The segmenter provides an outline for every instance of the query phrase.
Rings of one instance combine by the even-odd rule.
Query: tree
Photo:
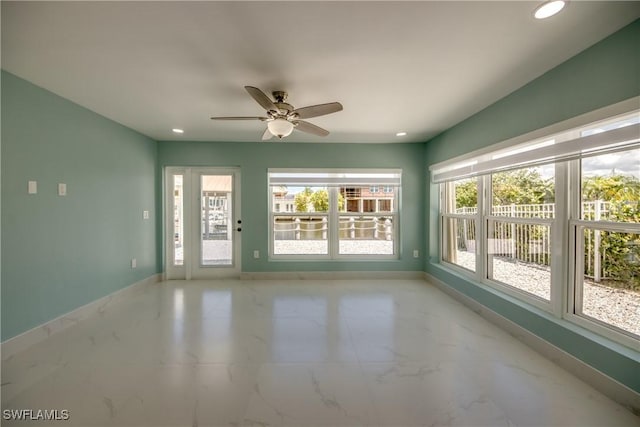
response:
[[[518,170],[495,173],[492,177],[493,205],[499,205],[522,204],[540,204],[552,202],[554,199],[554,186],[552,178],[544,179],[537,169],[520,169]]]
[[[306,187],[303,191],[296,194],[294,200],[297,212],[328,212],[329,208],[329,197],[327,189],[321,189],[314,192],[310,187]],[[344,206],[344,198],[341,193],[338,196],[338,209],[342,210]]]
[[[329,201],[328,192],[325,188],[320,190],[316,191],[310,196],[310,200],[315,212],[327,212],[329,209]]]
[[[607,221],[640,223],[640,180],[632,176],[618,175],[607,176],[592,176],[584,178],[582,184],[582,197],[584,202],[591,202],[604,201],[608,202],[608,212],[602,219]],[[607,280],[614,285],[635,290],[640,290],[640,270],[637,265],[640,260],[640,236],[636,234],[593,230],[596,233],[600,233],[600,251],[604,275]],[[594,241],[587,235],[585,239],[585,246],[588,252],[593,251]],[[587,217],[588,220],[594,220],[594,217]]]
[[[314,212],[328,212],[329,208],[329,197],[327,189],[321,189],[312,193],[310,197],[310,201],[314,208]],[[338,210],[341,211],[344,207],[344,199],[343,195],[339,193],[338,196]]]
[[[456,185],[456,207],[473,207],[477,206],[477,180],[475,179],[465,180],[463,182]]]
[[[536,169],[521,169],[512,171],[499,172],[492,175],[493,205],[528,204],[539,204],[552,202],[554,198],[554,186],[552,178],[544,179]],[[457,184],[456,187],[456,207],[473,207],[477,206],[477,179],[470,179]]]
[[[310,187],[306,187],[303,191],[296,194],[294,198],[294,203],[296,208],[296,212],[308,212],[311,205],[311,197],[313,193]]]
[[[640,181],[633,176],[617,175],[611,176],[590,176],[583,179],[582,187],[583,201],[589,201],[604,200],[614,202],[627,202],[640,200]]]

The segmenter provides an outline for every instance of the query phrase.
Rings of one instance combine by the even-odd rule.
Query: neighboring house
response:
[[[360,212],[364,213],[391,212],[393,209],[393,201],[395,197],[395,191],[394,187],[388,186],[372,186],[370,187],[356,187],[340,188],[340,192],[345,200],[347,212]]]
[[[289,194],[286,186],[280,186],[275,188],[272,194],[272,205],[275,212],[295,212],[295,202],[294,204],[295,194]]]

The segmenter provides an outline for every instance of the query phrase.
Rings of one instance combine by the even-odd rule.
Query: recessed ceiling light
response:
[[[562,10],[567,2],[560,0],[550,0],[552,1],[547,1],[536,8],[534,12],[534,17],[537,19],[543,19],[548,18],[556,14]]]
[[[407,134],[407,132],[403,132],[405,131],[396,133],[396,136],[406,136]]]
[[[183,134],[185,130],[177,128],[173,128],[172,131],[177,134]]]

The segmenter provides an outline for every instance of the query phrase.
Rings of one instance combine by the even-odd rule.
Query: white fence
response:
[[[517,218],[532,218],[551,219],[555,217],[555,204],[549,203],[545,204],[526,204],[518,205],[514,204],[508,205],[493,205],[491,214],[495,216],[505,216]],[[583,219],[588,220],[607,220],[610,212],[609,207],[611,203],[603,201],[596,201],[592,202],[582,202]],[[477,213],[477,207],[465,207],[456,209],[456,214],[462,214],[473,215]]]
[[[274,226],[275,240],[326,240],[328,231],[328,221],[327,216],[292,217],[286,216],[274,216]],[[393,240],[393,221],[388,217],[367,217],[341,216],[340,220],[339,233],[340,239],[359,240],[384,240],[389,241]]]
[[[493,218],[490,222],[489,234],[490,244],[489,252],[496,256],[500,256],[543,265],[550,265],[550,225],[536,223],[535,219],[553,219],[555,215],[555,204],[529,204],[519,205],[493,205],[491,215],[495,217],[505,217],[504,222]],[[585,235],[585,248],[584,271],[598,283],[603,276],[601,245],[601,235],[599,230],[590,230]],[[475,251],[476,231],[474,221],[465,219],[457,219],[457,246],[459,250]],[[589,221],[608,220],[611,212],[610,202],[598,201],[582,203],[582,218]],[[457,208],[455,214],[475,215],[478,209],[474,207]],[[509,218],[532,219],[532,223],[510,222]]]

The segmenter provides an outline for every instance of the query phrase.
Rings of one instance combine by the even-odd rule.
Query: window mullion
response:
[[[569,230],[568,225],[570,204],[569,194],[570,196],[569,187],[570,178],[568,174],[568,166],[567,162],[555,163],[555,216],[551,228],[550,263],[553,267],[551,269],[550,300],[551,298],[552,311],[557,317],[561,317],[565,309],[568,295],[567,287],[569,271]]]
[[[565,290],[566,296],[565,314],[572,314],[576,313],[576,306],[581,307],[581,287],[577,287],[577,281],[583,270],[584,254],[583,245],[578,242],[579,228],[572,224],[571,221],[580,219],[582,214],[581,177],[581,168],[579,159],[568,162],[569,173],[568,186],[568,194],[569,206],[568,213],[569,217],[568,232],[569,236],[568,261],[570,261],[570,267],[568,273],[567,289]]]
[[[328,187],[329,200],[328,223],[327,225],[328,229],[327,239],[328,238],[329,255],[332,260],[339,256],[339,219],[338,210],[339,192],[337,187],[333,186]]]
[[[489,261],[489,240],[490,236],[488,218],[492,213],[492,202],[493,198],[492,191],[492,179],[491,175],[484,175],[482,178],[482,191],[481,195],[482,199],[482,210],[480,220],[480,229],[482,241],[481,252],[482,259],[481,264],[482,273],[481,280],[485,282],[492,273],[493,263]]]
[[[485,211],[487,206],[491,207],[491,201],[486,199],[487,188],[491,188],[487,184],[487,176],[482,176],[478,178],[478,201],[477,216],[475,220],[476,226],[476,277],[478,281],[483,281],[486,277],[486,271],[487,265],[486,261],[487,239],[487,235],[485,223],[486,212]]]

